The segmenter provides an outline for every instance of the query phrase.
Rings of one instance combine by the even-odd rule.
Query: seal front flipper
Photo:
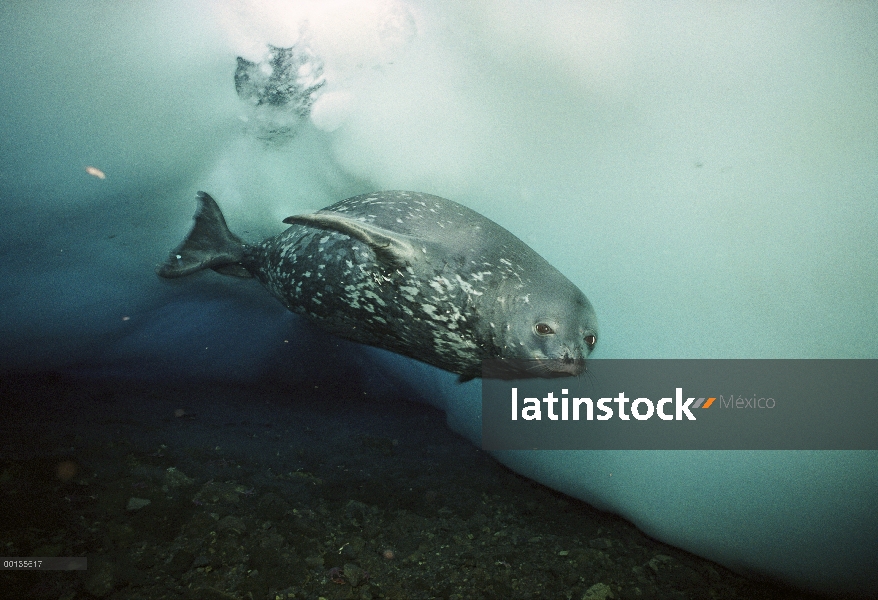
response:
[[[404,267],[412,262],[416,256],[415,250],[410,237],[355,220],[342,213],[325,211],[306,215],[291,216],[283,220],[285,224],[299,224],[344,234],[363,243],[372,249],[378,261],[394,269]]]
[[[217,204],[207,193],[199,191],[198,196],[199,205],[195,215],[193,228],[181,245],[171,252],[164,264],[158,267],[156,271],[158,275],[167,278],[181,277],[209,267],[222,274],[243,277],[253,276],[240,264],[244,254],[245,244],[241,239],[231,233]]]

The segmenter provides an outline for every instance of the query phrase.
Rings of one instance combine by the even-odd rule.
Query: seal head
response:
[[[504,361],[496,364],[486,365],[492,372],[485,376],[502,377],[519,377],[523,376],[556,377],[579,375],[586,370],[586,359],[597,343],[597,330],[596,317],[592,306],[586,297],[577,289],[561,289],[557,295],[512,293],[504,302],[508,309],[505,314],[512,317],[505,320],[504,330],[499,338],[501,342],[499,356]]]

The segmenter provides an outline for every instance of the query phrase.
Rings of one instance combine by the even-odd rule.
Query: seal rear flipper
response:
[[[231,233],[217,204],[207,193],[198,192],[199,205],[195,215],[193,228],[180,246],[171,252],[164,264],[158,267],[156,271],[159,276],[170,278],[181,277],[206,268],[211,268],[223,274],[238,276],[251,276],[240,263],[243,257],[245,245],[241,239]]]
[[[352,219],[345,214],[333,212],[319,212],[314,214],[293,216],[286,218],[283,222],[287,224],[299,224],[344,234],[365,244],[373,250],[378,261],[392,268],[401,268],[411,263],[416,256],[414,247],[410,237]]]

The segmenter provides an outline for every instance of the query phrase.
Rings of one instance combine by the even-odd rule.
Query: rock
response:
[[[99,558],[89,558],[88,563],[88,570],[83,584],[84,590],[93,596],[100,598],[105,597],[113,591],[115,580],[113,563],[105,559]]]
[[[344,565],[343,571],[344,577],[352,587],[356,587],[366,582],[369,577],[368,573],[363,569],[357,565],[350,563]]]
[[[131,511],[135,511],[143,508],[151,503],[149,499],[130,497],[126,506],[126,510]]]
[[[670,556],[661,554],[657,554],[648,562],[648,566],[656,573],[662,568],[673,563],[674,559]]]
[[[243,520],[234,516],[230,515],[221,519],[217,524],[216,529],[218,533],[230,533],[236,535],[240,535],[246,531],[246,526]]]
[[[604,583],[597,583],[589,588],[582,596],[580,600],[604,600],[613,599],[614,597],[610,586]]]
[[[204,567],[210,564],[208,557],[204,555],[200,555],[194,558],[193,567],[196,568]]]
[[[173,577],[178,578],[182,576],[187,571],[191,568],[195,559],[193,554],[185,550],[179,550],[172,558],[168,565],[169,571]]]
[[[165,471],[164,480],[164,485],[169,489],[191,485],[196,481],[193,479],[188,477],[183,473],[175,468],[171,467]]]

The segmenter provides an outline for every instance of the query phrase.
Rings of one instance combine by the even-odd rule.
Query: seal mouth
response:
[[[566,356],[562,358],[535,358],[530,360],[522,361],[521,369],[526,377],[540,377],[548,379],[555,377],[577,377],[585,372],[585,358],[571,358]]]
[[[538,375],[541,377],[561,377],[578,376],[586,371],[586,363],[585,359],[574,359],[565,356],[564,358],[554,359],[544,359],[535,361],[538,367],[543,370],[543,374]]]
[[[506,359],[484,361],[482,377],[496,379],[554,378],[578,376],[586,371],[586,359],[558,358]]]

